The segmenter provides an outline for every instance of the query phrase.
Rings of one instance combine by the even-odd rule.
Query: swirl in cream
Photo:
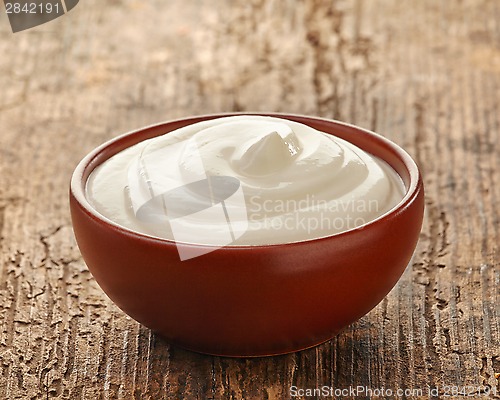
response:
[[[286,243],[322,237],[356,228],[377,218],[396,206],[404,196],[404,188],[400,178],[386,163],[346,141],[299,123],[280,118],[257,116],[234,116],[209,120],[187,126],[162,136],[141,142],[115,155],[94,170],[87,184],[88,198],[97,211],[118,224],[142,233],[173,240],[212,245],[225,242],[235,245],[252,245]],[[219,203],[224,205],[224,214],[218,209],[211,212],[206,211]],[[189,234],[180,237],[173,233],[182,231]],[[228,223],[230,227],[230,240],[223,239],[228,237]]]

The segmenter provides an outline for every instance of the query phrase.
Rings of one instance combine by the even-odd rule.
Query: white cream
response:
[[[236,116],[215,119],[197,123],[140,143],[117,154],[95,169],[88,180],[87,193],[89,201],[99,213],[118,224],[148,235],[184,242],[213,245],[253,245],[286,243],[318,238],[356,228],[377,218],[395,207],[405,195],[401,178],[386,163],[344,140],[285,119],[257,116]]]

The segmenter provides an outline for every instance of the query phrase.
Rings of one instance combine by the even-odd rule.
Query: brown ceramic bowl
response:
[[[404,150],[381,136],[354,126],[330,120],[303,116],[265,113],[259,115],[267,115],[296,121],[347,140],[390,164],[403,179],[406,189],[405,197],[393,210],[359,228],[323,238],[288,244],[224,247],[204,255],[181,262],[174,242],[149,236],[121,227],[96,212],[86,199],[85,186],[89,175],[95,167],[118,152],[139,142],[199,121],[238,114],[224,114],[193,117],[160,124],[121,136],[95,149],[80,162],[73,174],[70,191],[70,204],[75,235],[83,257],[93,275],[106,294],[127,314],[175,344],[198,352],[229,356],[256,356],[273,355],[301,350],[329,340],[345,327],[368,312],[383,299],[395,284],[409,262],[417,242],[423,218],[424,196],[422,181],[417,165]]]

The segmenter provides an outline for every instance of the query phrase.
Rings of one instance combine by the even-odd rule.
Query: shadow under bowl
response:
[[[417,165],[405,151],[385,138],[360,128],[332,120],[294,115],[267,113],[247,113],[251,115],[264,115],[296,121],[346,140],[387,162],[401,177],[405,185],[405,197],[391,211],[359,228],[323,238],[285,244],[223,247],[199,257],[181,261],[175,242],[146,235],[121,227],[99,214],[90,204],[86,196],[86,182],[93,169],[115,154],[139,142],[203,120],[242,114],[234,113],[193,117],[164,123],[123,135],[100,146],[85,157],[75,169],[70,185],[70,206],[74,230],[79,248],[89,269],[105,293],[128,315],[166,338],[169,342],[194,351],[216,355],[244,357],[282,354],[308,348],[328,340],[376,306],[394,286],[408,264],[416,246],[423,219],[424,201],[423,183]]]

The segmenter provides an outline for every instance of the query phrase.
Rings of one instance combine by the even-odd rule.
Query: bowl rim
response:
[[[379,134],[370,130],[345,122],[327,118],[307,115],[276,112],[250,112],[228,112],[197,115],[169,120],[153,124],[121,134],[103,143],[92,150],[77,164],[71,176],[69,192],[70,200],[74,200],[85,214],[95,222],[103,225],[119,234],[136,238],[143,241],[159,244],[178,245],[207,248],[216,248],[220,250],[268,248],[272,247],[298,245],[353,235],[370,227],[395,218],[415,201],[423,190],[422,176],[417,164],[409,154],[399,145]],[[118,144],[135,135],[139,135],[147,131],[169,125],[181,124],[185,126],[206,120],[240,115],[255,116],[266,116],[285,119],[301,119],[300,123],[307,124],[307,121],[332,124],[361,132],[379,144],[389,148],[392,153],[396,155],[408,173],[408,185],[405,184],[405,195],[394,207],[376,218],[354,228],[324,236],[291,242],[250,245],[228,245],[221,247],[206,244],[186,243],[151,235],[128,228],[119,224],[99,213],[90,203],[87,198],[86,189],[88,178],[95,168],[114,155],[140,142],[128,145],[102,159],[98,157],[109,148]],[[401,174],[384,158],[376,156],[388,164],[402,180]],[[173,130],[151,136],[155,137],[172,132]],[[145,138],[140,141],[149,139]]]

